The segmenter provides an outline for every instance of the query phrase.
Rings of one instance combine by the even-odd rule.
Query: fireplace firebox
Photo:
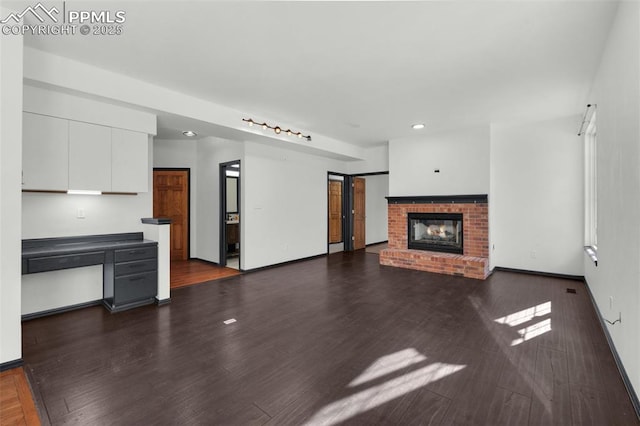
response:
[[[463,218],[462,214],[452,213],[408,213],[407,221],[408,223],[408,249],[412,249],[463,254]]]

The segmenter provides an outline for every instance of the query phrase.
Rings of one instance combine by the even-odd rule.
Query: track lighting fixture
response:
[[[295,132],[289,129],[285,131],[279,126],[271,126],[265,122],[259,123],[250,118],[248,119],[243,118],[242,121],[247,122],[251,128],[254,124],[261,126],[263,130],[269,129],[273,130],[278,135],[284,132],[289,136],[294,135],[301,139],[303,138],[308,141],[312,140],[311,136],[304,135],[300,132]]]

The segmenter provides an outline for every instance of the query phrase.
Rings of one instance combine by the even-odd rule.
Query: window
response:
[[[589,122],[585,135],[585,246],[590,247],[595,253],[597,250],[597,138],[596,113],[594,112]]]

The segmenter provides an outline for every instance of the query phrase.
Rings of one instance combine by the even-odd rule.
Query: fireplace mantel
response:
[[[467,204],[488,203],[488,194],[473,194],[471,195],[447,195],[425,196],[392,196],[386,197],[388,204]]]

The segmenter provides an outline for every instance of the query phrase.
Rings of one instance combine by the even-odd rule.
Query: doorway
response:
[[[187,260],[189,256],[190,201],[190,169],[178,169],[154,168],[153,173],[153,217],[171,218],[170,233],[170,260]]]
[[[333,172],[328,172],[328,206],[327,211],[328,221],[327,244],[327,253],[331,254],[346,251],[360,250],[366,247],[366,182],[364,178]]]
[[[240,270],[241,250],[241,242],[240,223],[241,219],[240,210],[241,206],[240,201],[240,160],[220,164],[220,254],[220,265],[235,269]]]
[[[328,179],[328,250],[329,254],[345,251],[345,228],[344,223],[346,218],[344,204],[344,189],[345,185],[344,176],[329,174]]]

